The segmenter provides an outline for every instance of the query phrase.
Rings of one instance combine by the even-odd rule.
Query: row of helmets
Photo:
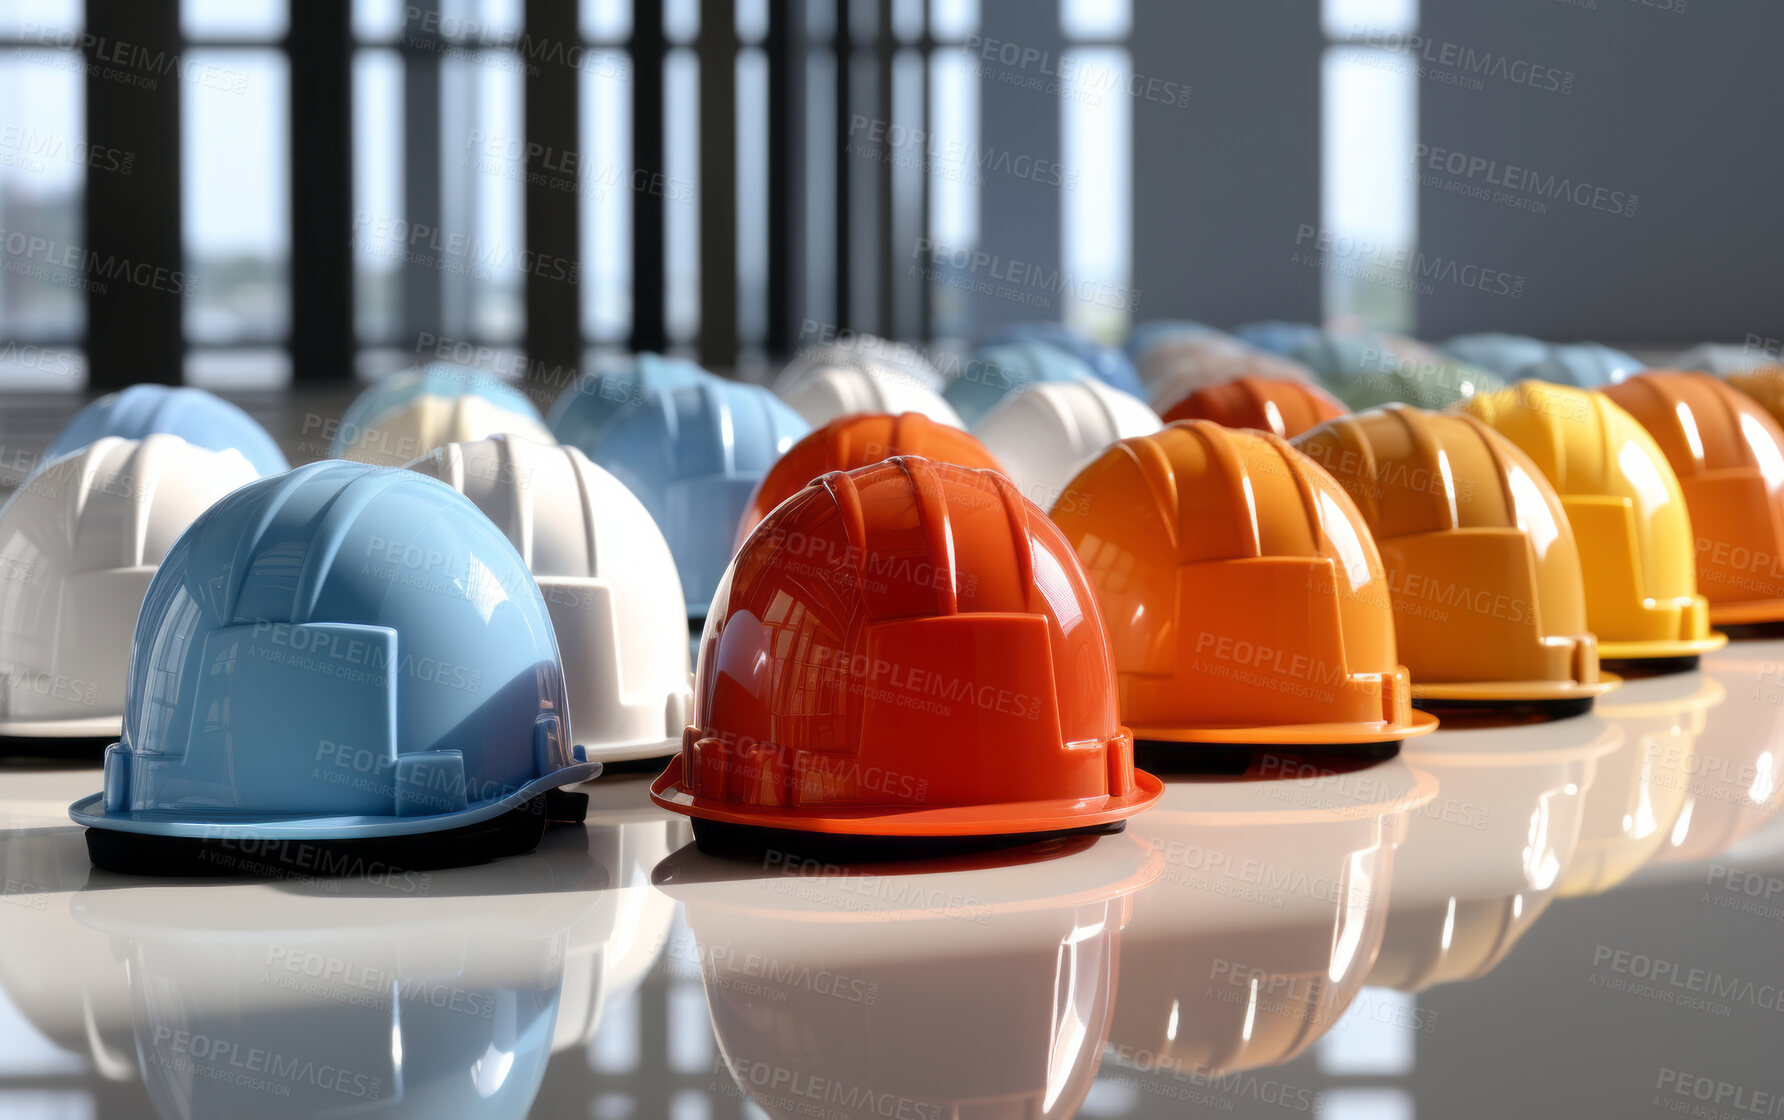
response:
[[[524,396],[484,375],[436,367],[385,380],[354,403],[335,434],[339,454],[395,462],[433,448],[405,474],[330,461],[257,482],[207,510],[177,546],[161,531],[162,579],[143,553],[125,564],[145,605],[122,686],[123,738],[107,755],[106,792],[76,805],[76,819],[105,832],[208,837],[217,822],[199,808],[272,815],[238,827],[265,836],[390,837],[483,827],[612,759],[680,752],[657,784],[662,804],[716,822],[876,834],[1033,831],[1107,823],[1143,808],[1158,785],[1133,769],[1127,722],[1144,738],[1208,742],[1377,742],[1431,729],[1410,703],[1588,702],[1605,688],[1593,628],[1614,657],[1685,658],[1720,642],[1694,589],[1680,487],[1649,447],[1632,457],[1604,406],[1527,386],[1504,397],[1495,425],[1511,432],[1520,413],[1572,424],[1614,479],[1575,478],[1586,516],[1624,520],[1619,579],[1593,583],[1606,607],[1588,629],[1570,507],[1543,481],[1569,464],[1531,461],[1477,420],[1401,408],[1330,420],[1288,444],[1202,422],[1162,429],[1147,409],[1074,409],[1058,402],[1119,400],[1120,352],[1101,347],[1081,358],[1064,345],[1015,331],[945,382],[911,350],[883,344],[820,348],[787,370],[774,395],[653,357],[566,389],[545,428]],[[154,539],[132,471],[102,470],[104,439],[23,487],[21,495],[78,520],[96,493],[124,510],[111,529],[60,537]],[[973,412],[988,443],[998,420],[1026,409],[1055,423],[1047,457],[1081,473],[1038,491],[1054,517],[992,466],[1005,459],[948,423]],[[1058,761],[1023,776],[941,762],[943,744],[1005,742],[1011,733]],[[710,610],[696,696],[689,698],[679,607],[661,607],[679,568],[692,617]],[[98,597],[70,582],[30,604],[78,651],[82,606]],[[1775,525],[1775,478],[1758,471],[1759,496],[1721,529]],[[219,773],[240,737],[269,758],[251,774]],[[75,571],[40,559],[29,539],[9,561],[26,571]],[[25,692],[57,698],[64,673],[29,672]],[[1444,640],[1452,615],[1480,632],[1479,642]],[[1708,433],[1723,443],[1753,435],[1743,420]],[[1710,486],[1723,503],[1755,474]],[[92,406],[119,416],[134,390]],[[804,417],[823,426],[793,448]]]
[[[739,865],[680,848],[681,826],[642,816],[597,782],[608,803],[584,838],[564,832],[497,870],[471,868],[428,877],[425,890],[399,876],[342,895],[337,884],[296,879],[255,907],[188,884],[90,890],[78,843],[66,830],[40,829],[0,853],[0,872],[35,892],[0,910],[0,938],[31,952],[0,957],[0,988],[45,1036],[117,1082],[138,1078],[160,1116],[235,1116],[279,1084],[268,1114],[519,1115],[587,1085],[552,1086],[548,1056],[590,1043],[608,1007],[653,968],[701,983],[726,1072],[769,1115],[798,1115],[802,1080],[873,1090],[837,1103],[836,1115],[887,1115],[887,1101],[911,1101],[913,1116],[1019,1108],[1032,1115],[1075,1115],[1094,1080],[1153,1075],[1221,1097],[1237,1090],[1218,1075],[1278,1065],[1306,1052],[1347,1018],[1425,1030],[1432,1012],[1391,996],[1490,972],[1557,898],[1598,892],[1680,840],[1676,822],[1738,778],[1689,761],[1694,752],[1770,748],[1781,709],[1747,689],[1751,665],[1724,655],[1704,671],[1635,681],[1613,711],[1533,726],[1460,730],[1449,745],[1360,767],[1274,752],[1252,760],[1247,781],[1179,782],[1122,837],[1070,837],[999,854],[861,868]],[[213,1075],[250,1048],[287,1059],[262,1082]],[[1736,838],[1717,831],[1685,855],[1708,859]],[[675,902],[686,904],[687,933],[669,936]],[[1669,724],[1681,744],[1642,743]],[[1776,661],[1776,643],[1755,643],[1755,654]],[[1776,788],[1753,815],[1776,812]]]

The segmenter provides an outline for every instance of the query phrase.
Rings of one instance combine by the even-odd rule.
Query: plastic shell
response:
[[[1197,421],[1173,424],[1157,434],[1118,442],[1075,478],[1051,516],[1078,552],[1109,625],[1119,684],[1121,716],[1139,739],[1220,743],[1335,744],[1393,741],[1434,730],[1436,720],[1411,710],[1409,674],[1398,662],[1385,571],[1360,515],[1342,489],[1313,462],[1274,436]]]
[[[1555,487],[1579,545],[1585,580],[1588,623],[1598,639],[1602,659],[1676,658],[1701,654],[1725,645],[1727,637],[1710,632],[1708,602],[1697,591],[1691,521],[1679,482],[1661,449],[1636,420],[1605,395],[1565,385],[1525,381],[1503,391],[1474,398],[1463,407],[1520,447]]]
[[[1412,673],[1415,699],[1497,703],[1590,699],[1614,686],[1617,679],[1599,671],[1597,641],[1588,629],[1579,550],[1558,496],[1537,467],[1514,445],[1475,418],[1395,405],[1327,422],[1298,438],[1294,444],[1338,479],[1365,518],[1385,564],[1393,604],[1399,655]]]
[[[706,819],[772,828],[872,835],[945,836],[1024,834],[1102,825],[1128,817],[1156,799],[1163,787],[1133,767],[1131,737],[1117,719],[1114,671],[1102,619],[1081,567],[1058,529],[1002,475],[902,457],[850,472],[828,475],[775,510],[750,539],[726,575],[701,643],[693,719],[679,754],[652,787],[652,798],[667,809]]]
[[[751,497],[737,530],[736,547],[741,547],[744,540],[773,509],[826,473],[857,469],[897,455],[910,455],[970,468],[1003,470],[999,463],[977,438],[958,428],[936,422],[921,413],[908,412],[903,414],[857,413],[831,421],[801,439],[771,467]]]
[[[1688,508],[1696,546],[1698,588],[1707,599],[1712,624],[1742,624],[1784,620],[1784,430],[1758,402],[1726,383],[1701,372],[1647,371],[1601,391],[1640,422],[1654,438],[1676,474]]]
[[[73,820],[88,827],[168,836],[343,839],[394,836],[451,829],[499,816],[549,789],[598,774],[568,743],[562,673],[541,594],[512,545],[462,494],[413,472],[326,460],[244,486],[208,509],[174,545],[149,587],[133,642],[122,741],[106,751],[103,792],[71,806]]]
[[[1319,387],[1300,381],[1247,377],[1241,377],[1225,383],[1194,390],[1162,415],[1166,423],[1184,420],[1208,420],[1229,428],[1259,430],[1289,439],[1312,427],[1345,413],[1345,406]]]

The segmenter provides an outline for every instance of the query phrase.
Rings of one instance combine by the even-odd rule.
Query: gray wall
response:
[[[1320,59],[1323,42],[1316,0],[1136,0],[1131,48],[1135,74],[1188,83],[1192,88],[1186,107],[1140,98],[1134,99],[1133,270],[1139,303],[1135,320],[1187,316],[1222,325],[1260,318],[1320,319],[1321,274],[1293,261],[1297,228],[1320,221]]]
[[[1494,53],[1574,74],[1571,94],[1486,77],[1478,91],[1429,79],[1419,82],[1421,143],[1638,197],[1633,216],[1611,213],[1614,202],[1598,195],[1602,208],[1552,201],[1546,214],[1451,192],[1449,175],[1419,191],[1421,252],[1525,276],[1521,299],[1490,295],[1459,284],[1437,284],[1419,300],[1419,332],[1430,337],[1493,327],[1557,338],[1588,337],[1633,344],[1784,335],[1784,205],[1784,84],[1779,81],[1780,44],[1784,44],[1784,5],[1772,0],[1682,0],[1597,0],[1593,9],[1547,0],[1425,0],[1421,19],[1428,55],[1442,48]]]

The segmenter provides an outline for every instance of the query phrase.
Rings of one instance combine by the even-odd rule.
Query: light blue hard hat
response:
[[[980,346],[951,380],[944,392],[944,397],[970,429],[1008,396],[1039,382],[1095,380],[1095,375],[1085,363],[1072,354],[1049,344],[1033,341],[1019,341]]]
[[[1495,332],[1482,332],[1453,337],[1442,344],[1441,349],[1457,359],[1505,378],[1515,379],[1519,371],[1533,363],[1542,361],[1549,353],[1549,344],[1533,337]]]
[[[712,377],[676,388],[642,387],[640,403],[603,426],[589,445],[577,444],[597,464],[618,478],[644,505],[666,537],[679,572],[690,621],[704,618],[733,552],[735,529],[757,484],[780,456],[811,429],[804,419],[764,387]]]
[[[201,388],[140,384],[103,396],[85,406],[65,425],[39,459],[40,468],[108,436],[139,440],[155,434],[177,435],[192,445],[214,451],[238,450],[262,477],[288,470],[290,464],[270,434],[242,409]]]
[[[89,828],[89,852],[106,867],[132,862],[119,839],[355,841],[442,833],[533,812],[528,802],[600,771],[568,742],[563,674],[545,603],[522,559],[500,530],[452,487],[414,472],[329,460],[251,483],[210,506],[174,544],[148,587],[133,640],[121,741],[105,752],[104,790],[71,805],[70,817]]]
[[[1013,324],[996,331],[984,340],[985,345],[1009,342],[1033,341],[1053,346],[1073,355],[1085,364],[1096,378],[1113,387],[1142,398],[1145,394],[1132,359],[1121,349],[1098,341],[1081,331],[1055,321],[1033,321]]]
[[[1239,339],[1262,350],[1284,356],[1290,355],[1299,347],[1309,343],[1321,333],[1321,328],[1313,323],[1278,321],[1258,321],[1237,326],[1232,333]]]
[[[1182,319],[1157,319],[1138,324],[1132,328],[1124,345],[1124,351],[1132,362],[1138,364],[1149,349],[1157,343],[1168,339],[1209,335],[1221,335],[1225,333],[1198,321]]]
[[[650,353],[639,353],[628,363],[613,369],[583,373],[557,397],[547,416],[547,425],[559,442],[585,450],[599,442],[602,430],[619,416],[642,405],[647,389],[673,390],[715,377],[692,361]]]
[[[1514,380],[1532,379],[1593,389],[1616,383],[1645,368],[1644,364],[1626,353],[1600,344],[1599,343],[1557,344],[1549,347],[1544,357],[1525,366],[1516,373]]]

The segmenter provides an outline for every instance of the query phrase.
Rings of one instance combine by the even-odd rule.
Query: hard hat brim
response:
[[[1382,721],[1355,723],[1292,724],[1272,726],[1249,726],[1219,725],[1199,728],[1168,726],[1133,726],[1135,740],[1177,743],[1197,743],[1271,746],[1357,745],[1393,742],[1430,733],[1438,728],[1438,719],[1426,712],[1413,711],[1408,723],[1392,724]]]
[[[219,814],[201,819],[172,817],[165,811],[107,812],[104,791],[79,800],[69,806],[69,817],[77,824],[90,828],[145,835],[225,840],[335,840],[415,835],[460,828],[500,816],[555,788],[593,779],[602,772],[600,761],[575,763],[535,779],[508,793],[457,812],[414,816],[331,816],[237,813],[232,820]]]
[[[1664,639],[1645,641],[1610,641],[1599,639],[1598,648],[1599,660],[1642,660],[1690,657],[1718,650],[1727,645],[1729,638],[1725,633],[1713,631],[1703,639]]]
[[[697,797],[682,787],[682,756],[678,753],[650,786],[651,800],[664,809],[697,819],[776,830],[864,836],[923,837],[1020,835],[1094,827],[1127,819],[1155,803],[1165,792],[1159,778],[1136,768],[1134,789],[1129,795],[1087,799],[1068,799],[911,809],[878,806],[853,810],[830,807],[814,810],[755,807]]]
[[[1575,681],[1530,681],[1413,683],[1412,698],[1416,702],[1421,700],[1521,704],[1537,702],[1585,700],[1603,695],[1622,685],[1622,678],[1614,674],[1601,672],[1598,681],[1589,684]]]
[[[1771,599],[1709,604],[1709,621],[1714,625],[1741,625],[1784,621],[1784,599]]]
[[[122,716],[102,716],[60,720],[52,719],[46,720],[0,721],[0,738],[27,738],[36,739],[59,738],[87,738],[110,737],[114,742],[121,733]]]

